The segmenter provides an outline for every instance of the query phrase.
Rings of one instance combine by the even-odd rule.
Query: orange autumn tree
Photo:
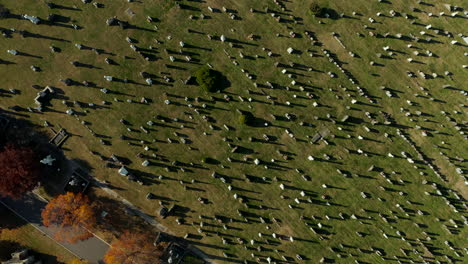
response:
[[[123,233],[119,239],[112,243],[110,248],[104,257],[105,264],[156,264],[160,263],[160,258],[163,252],[163,248],[160,246],[157,247],[153,245],[151,238],[147,235],[142,233],[132,233],[128,232]]]
[[[57,240],[73,243],[89,238],[93,236],[89,231],[91,229],[95,226],[96,222],[94,211],[87,196],[80,193],[76,193],[69,192],[65,194],[60,195],[48,203],[42,213],[43,224],[48,227],[51,226],[59,227],[55,235]]]

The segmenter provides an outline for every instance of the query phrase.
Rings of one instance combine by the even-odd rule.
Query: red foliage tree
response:
[[[39,181],[40,177],[40,165],[34,154],[32,149],[26,147],[22,147],[11,144],[7,144],[0,153],[0,168],[1,172],[0,183],[0,196],[8,196],[17,199],[27,192],[33,190]]]
[[[112,243],[110,248],[104,257],[104,263],[109,264],[156,264],[160,263],[160,258],[163,252],[163,246],[157,246],[159,247],[154,246],[151,239],[148,235],[141,233],[135,233],[125,232],[118,240]]]
[[[58,227],[55,237],[57,240],[64,241],[71,243],[75,243],[81,240],[84,240],[93,236],[89,230],[93,229],[96,224],[96,219],[94,210],[90,203],[88,197],[80,193],[73,193],[69,192],[65,194],[60,195],[48,203],[44,210],[41,213],[44,225],[48,227],[51,226]]]

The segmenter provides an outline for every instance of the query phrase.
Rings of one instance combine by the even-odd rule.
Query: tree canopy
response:
[[[313,2],[310,7],[310,9],[313,15],[320,16],[322,14],[323,10],[323,9],[318,3],[314,2]]]
[[[36,158],[32,149],[11,144],[7,144],[0,152],[0,166],[2,173],[0,180],[0,196],[7,196],[18,199],[25,193],[34,189],[40,179],[40,164],[38,159]]]
[[[222,76],[220,72],[211,69],[207,67],[201,67],[195,74],[196,80],[198,84],[204,91],[211,92],[215,92],[221,89],[222,87]]]
[[[250,125],[252,122],[254,118],[252,114],[249,112],[244,112],[246,113],[242,113],[239,117],[239,122],[242,124],[246,125]]]
[[[163,252],[162,246],[154,246],[151,238],[147,234],[141,233],[135,233],[125,232],[119,239],[112,243],[110,248],[104,257],[104,262],[107,264],[156,264],[160,263],[160,258]]]
[[[0,19],[3,18],[7,17],[10,13],[9,9],[8,9],[2,4],[0,4]]]
[[[43,224],[46,226],[55,226],[59,228],[55,235],[56,239],[71,243],[75,243],[81,240],[84,240],[93,236],[89,231],[91,229],[95,226],[96,222],[95,213],[93,208],[87,196],[80,193],[75,193],[70,192],[60,195],[48,203],[42,213]]]

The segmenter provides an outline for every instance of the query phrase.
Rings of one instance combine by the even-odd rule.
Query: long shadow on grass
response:
[[[14,62],[8,61],[1,59],[0,60],[0,65],[6,65],[17,64]]]
[[[91,69],[102,69],[102,68],[89,64],[78,62],[76,63],[76,67],[81,67]]]
[[[30,54],[25,52],[18,52],[18,56],[22,56],[31,57],[35,58],[42,59],[43,57],[35,55]]]
[[[26,31],[24,31],[25,35],[25,37],[37,38],[51,40],[55,41],[66,42],[70,43],[71,41],[60,38],[56,38],[44,35],[33,33]]]
[[[26,111],[26,109],[19,107],[15,107],[15,109],[11,109],[10,107],[8,108],[14,111],[4,110],[6,109],[0,109],[0,115],[3,114],[8,114],[14,116],[28,118],[31,116],[27,114],[17,113],[22,111],[22,112]]]
[[[146,31],[156,33],[158,32],[156,30],[148,29],[140,27],[134,25],[128,24],[127,27],[128,25],[128,29],[132,29]]]
[[[51,26],[63,27],[64,28],[73,29],[73,26],[66,24],[55,22],[45,21],[40,22],[44,25]]]
[[[71,7],[58,4],[52,3],[47,3],[48,7],[51,9],[60,9],[74,11],[83,11],[80,9],[75,7]]]

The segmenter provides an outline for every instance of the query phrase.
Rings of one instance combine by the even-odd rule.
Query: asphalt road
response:
[[[41,210],[48,204],[32,193],[25,195],[21,200],[13,200],[9,198],[0,198],[0,202],[7,206],[11,210],[47,235],[53,239],[53,228],[49,228],[42,225],[41,216]],[[92,238],[73,244],[56,241],[59,244],[66,248],[80,258],[88,260],[92,264],[98,264],[100,262],[107,251],[109,246],[97,237],[92,237]]]

